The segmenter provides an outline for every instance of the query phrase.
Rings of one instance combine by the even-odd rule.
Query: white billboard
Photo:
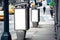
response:
[[[25,9],[15,9],[15,30],[26,30],[26,26],[25,15]]]
[[[33,9],[32,12],[32,22],[38,22],[38,10],[37,9]]]

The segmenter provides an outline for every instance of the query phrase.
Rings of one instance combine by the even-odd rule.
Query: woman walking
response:
[[[50,5],[50,12],[52,19],[53,17],[53,11],[55,3],[53,0],[52,0],[49,5]]]

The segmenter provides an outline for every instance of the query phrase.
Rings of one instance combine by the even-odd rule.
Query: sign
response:
[[[38,22],[38,11],[39,10],[36,9],[32,10],[32,22]]]
[[[25,15],[26,15],[25,12],[26,14],[25,9],[15,9],[15,29],[18,30],[26,30],[26,24]]]

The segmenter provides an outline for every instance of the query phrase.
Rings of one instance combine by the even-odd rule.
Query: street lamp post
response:
[[[11,40],[11,36],[9,30],[9,16],[8,5],[8,3],[9,5],[8,0],[4,0],[4,31],[2,35],[1,40]]]

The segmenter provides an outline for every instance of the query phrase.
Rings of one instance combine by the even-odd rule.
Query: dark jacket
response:
[[[39,6],[42,6],[42,2],[39,2]]]

